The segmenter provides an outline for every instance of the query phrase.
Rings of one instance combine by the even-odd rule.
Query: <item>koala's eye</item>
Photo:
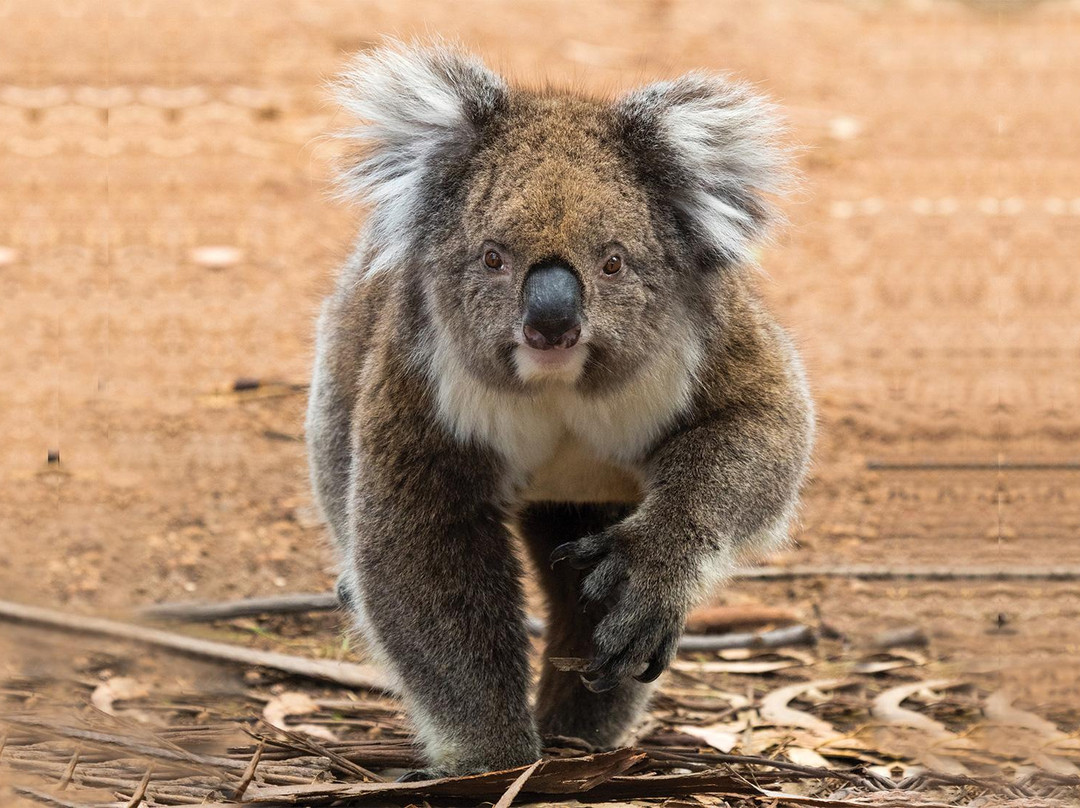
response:
[[[483,260],[484,263],[489,269],[496,270],[502,269],[504,265],[504,260],[500,253],[493,249],[489,249],[484,253]]]
[[[623,265],[623,260],[621,256],[617,254],[613,254],[608,257],[603,267],[604,274],[613,275],[619,272]]]

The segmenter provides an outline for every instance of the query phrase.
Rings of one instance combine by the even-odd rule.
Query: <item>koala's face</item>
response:
[[[629,377],[673,334],[680,303],[671,265],[652,220],[649,199],[608,133],[604,106],[568,97],[549,98],[521,97],[511,104],[471,161],[470,171],[461,181],[460,206],[434,238],[439,270],[430,274],[429,287],[434,307],[467,367],[498,384],[573,383],[592,389]]]
[[[778,161],[768,107],[740,86],[700,75],[645,88],[614,102],[510,89],[501,79],[476,62],[445,49],[417,50],[402,48],[363,55],[342,84],[343,101],[372,125],[358,133],[373,146],[346,178],[374,205],[367,225],[373,272],[416,273],[443,346],[481,383],[518,389],[543,384],[574,385],[586,392],[631,381],[658,354],[692,350],[694,297],[703,294],[703,277],[745,259],[768,214],[758,189],[770,187]]]

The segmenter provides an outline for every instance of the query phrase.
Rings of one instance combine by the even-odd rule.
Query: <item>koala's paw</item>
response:
[[[651,682],[658,678],[674,658],[685,621],[687,605],[679,594],[687,590],[685,579],[675,566],[660,559],[635,559],[630,554],[627,540],[610,531],[556,547],[552,555],[552,564],[564,561],[576,569],[590,570],[582,582],[583,599],[606,607],[606,612],[593,633],[594,658],[583,674],[585,685],[595,693],[613,689],[625,678],[632,677],[640,682]]]

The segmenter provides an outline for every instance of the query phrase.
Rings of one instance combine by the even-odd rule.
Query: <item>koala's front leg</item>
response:
[[[636,512],[600,534],[557,547],[551,559],[590,571],[583,581],[583,597],[609,608],[593,634],[595,657],[585,675],[587,686],[598,692],[612,688],[629,675],[643,682],[654,681],[673,660],[688,610],[732,571],[739,556],[763,552],[783,543],[808,454],[810,429],[805,411],[723,413],[680,430],[659,446],[649,458],[646,495]]]
[[[359,426],[357,465],[353,485],[353,521],[356,571],[365,631],[398,679],[407,708],[426,751],[430,768],[417,776],[457,775],[512,767],[533,762],[540,756],[540,744],[527,698],[530,675],[519,568],[497,499],[498,471],[491,459],[478,450],[456,446],[427,418],[410,419],[408,410],[399,405],[382,421],[379,408]]]

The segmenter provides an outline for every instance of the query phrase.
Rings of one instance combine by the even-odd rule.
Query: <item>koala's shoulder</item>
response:
[[[705,337],[704,359],[699,375],[699,386],[694,411],[698,417],[708,417],[708,413],[739,409],[759,414],[762,418],[774,417],[765,413],[783,412],[795,421],[802,422],[812,417],[810,395],[805,373],[796,343],[760,298],[752,278],[742,275],[726,278],[723,291],[717,294],[716,316],[709,319],[698,317],[698,325]]]

